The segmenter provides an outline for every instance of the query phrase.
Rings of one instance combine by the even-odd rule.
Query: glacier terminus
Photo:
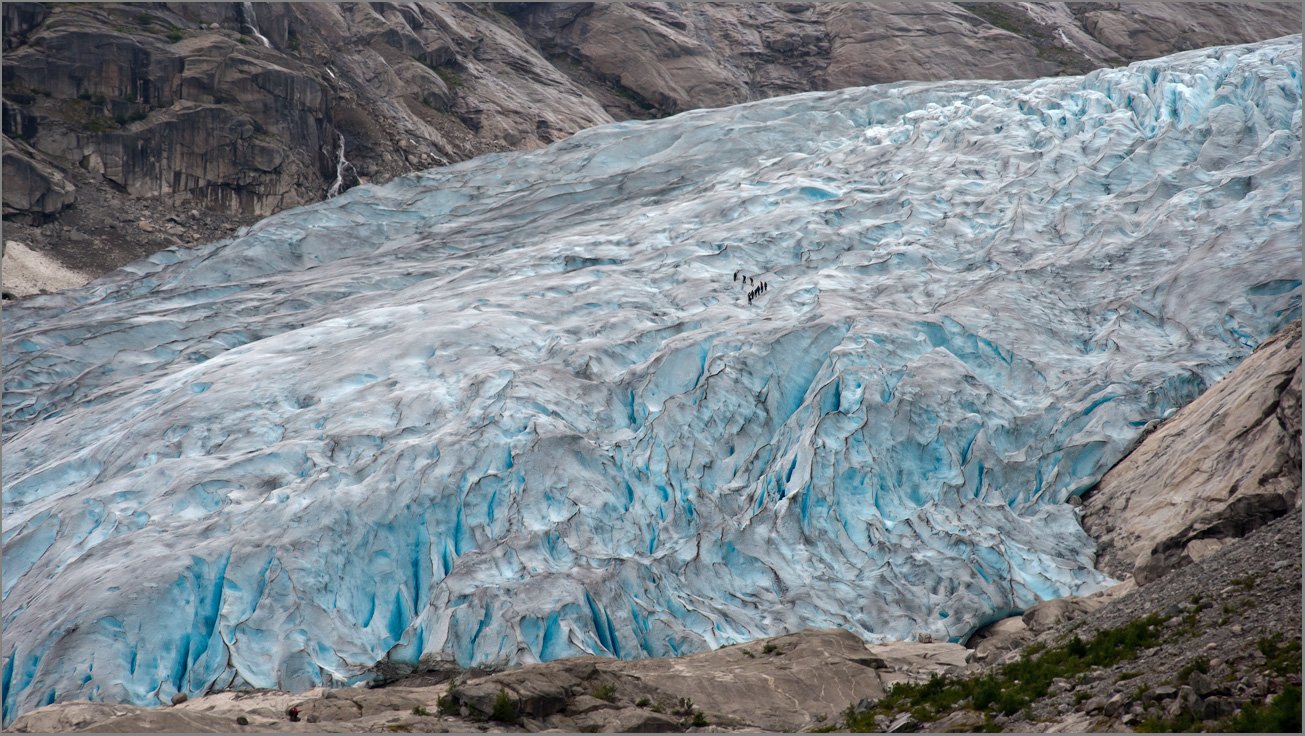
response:
[[[1045,599],[1100,590],[1114,582],[1093,568],[1094,547],[1066,500],[1089,489],[1149,428],[1229,372],[1255,346],[1301,313],[1301,38],[1200,50],[1081,76],[1016,82],[903,83],[800,95],[593,128],[539,151],[482,156],[272,216],[233,240],[161,252],[80,289],[29,299],[4,310],[3,719],[61,699],[159,704],[216,689],[358,684],[379,660],[512,665],[589,653],[625,658],[675,655],[811,627],[841,627],[867,639],[964,639],[980,626]],[[751,302],[737,272],[769,286]]]

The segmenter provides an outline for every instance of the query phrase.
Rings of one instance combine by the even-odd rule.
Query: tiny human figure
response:
[[[753,298],[751,292],[749,292],[747,296],[748,302],[750,305],[751,303]]]
[[[288,709],[287,713],[291,722],[299,722],[300,709],[296,706],[292,706],[292,707]]]
[[[733,275],[732,277],[732,281],[737,282],[739,277],[739,271],[736,270]]]

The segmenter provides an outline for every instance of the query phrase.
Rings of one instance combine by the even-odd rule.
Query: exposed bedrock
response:
[[[792,93],[903,80],[1013,79],[1078,73],[1199,46],[1256,41],[1294,33],[1299,25],[1295,4],[1234,5],[902,3],[894,4],[669,4],[507,3],[499,4],[413,3],[4,4],[4,143],[7,153],[23,142],[50,159],[55,171],[32,180],[29,167],[16,196],[5,198],[14,238],[75,267],[100,273],[167,246],[209,241],[229,234],[228,226],[325,197],[339,178],[341,189],[495,151],[538,148],[587,127],[614,120],[651,117]],[[227,224],[191,214],[194,209],[238,218]],[[62,192],[81,190],[76,206]]]
[[[1154,430],[1085,497],[1083,526],[1100,543],[1097,567],[1115,576],[1131,575],[1143,585],[1179,566],[1203,559],[1219,547],[1290,511],[1300,503],[1301,471],[1301,325],[1298,321],[1260,346],[1227,377]]]

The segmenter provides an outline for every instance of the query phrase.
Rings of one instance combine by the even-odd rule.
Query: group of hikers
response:
[[[733,281],[737,282],[741,281],[745,285],[752,285],[755,287],[747,292],[747,296],[749,304],[758,296],[768,289],[768,284],[764,281],[758,282],[753,278],[744,274],[740,271],[736,271],[733,276]]]

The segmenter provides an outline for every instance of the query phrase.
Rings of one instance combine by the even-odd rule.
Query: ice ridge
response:
[[[1149,425],[1192,399],[1300,311],[1300,36],[1199,51],[1077,77],[1015,82],[906,83],[809,94],[590,129],[538,152],[493,155],[371,186],[267,219],[240,237],[190,250],[166,250],[83,288],[4,309],[3,720],[55,700],[86,698],[147,704],[218,688],[356,684],[377,661],[445,657],[463,664],[525,662],[589,653],[628,658],[678,654],[812,626],[842,627],[868,638],[966,638],[977,626],[1038,601],[1107,585],[1067,498],[1088,489]],[[769,285],[749,304],[737,271]]]

